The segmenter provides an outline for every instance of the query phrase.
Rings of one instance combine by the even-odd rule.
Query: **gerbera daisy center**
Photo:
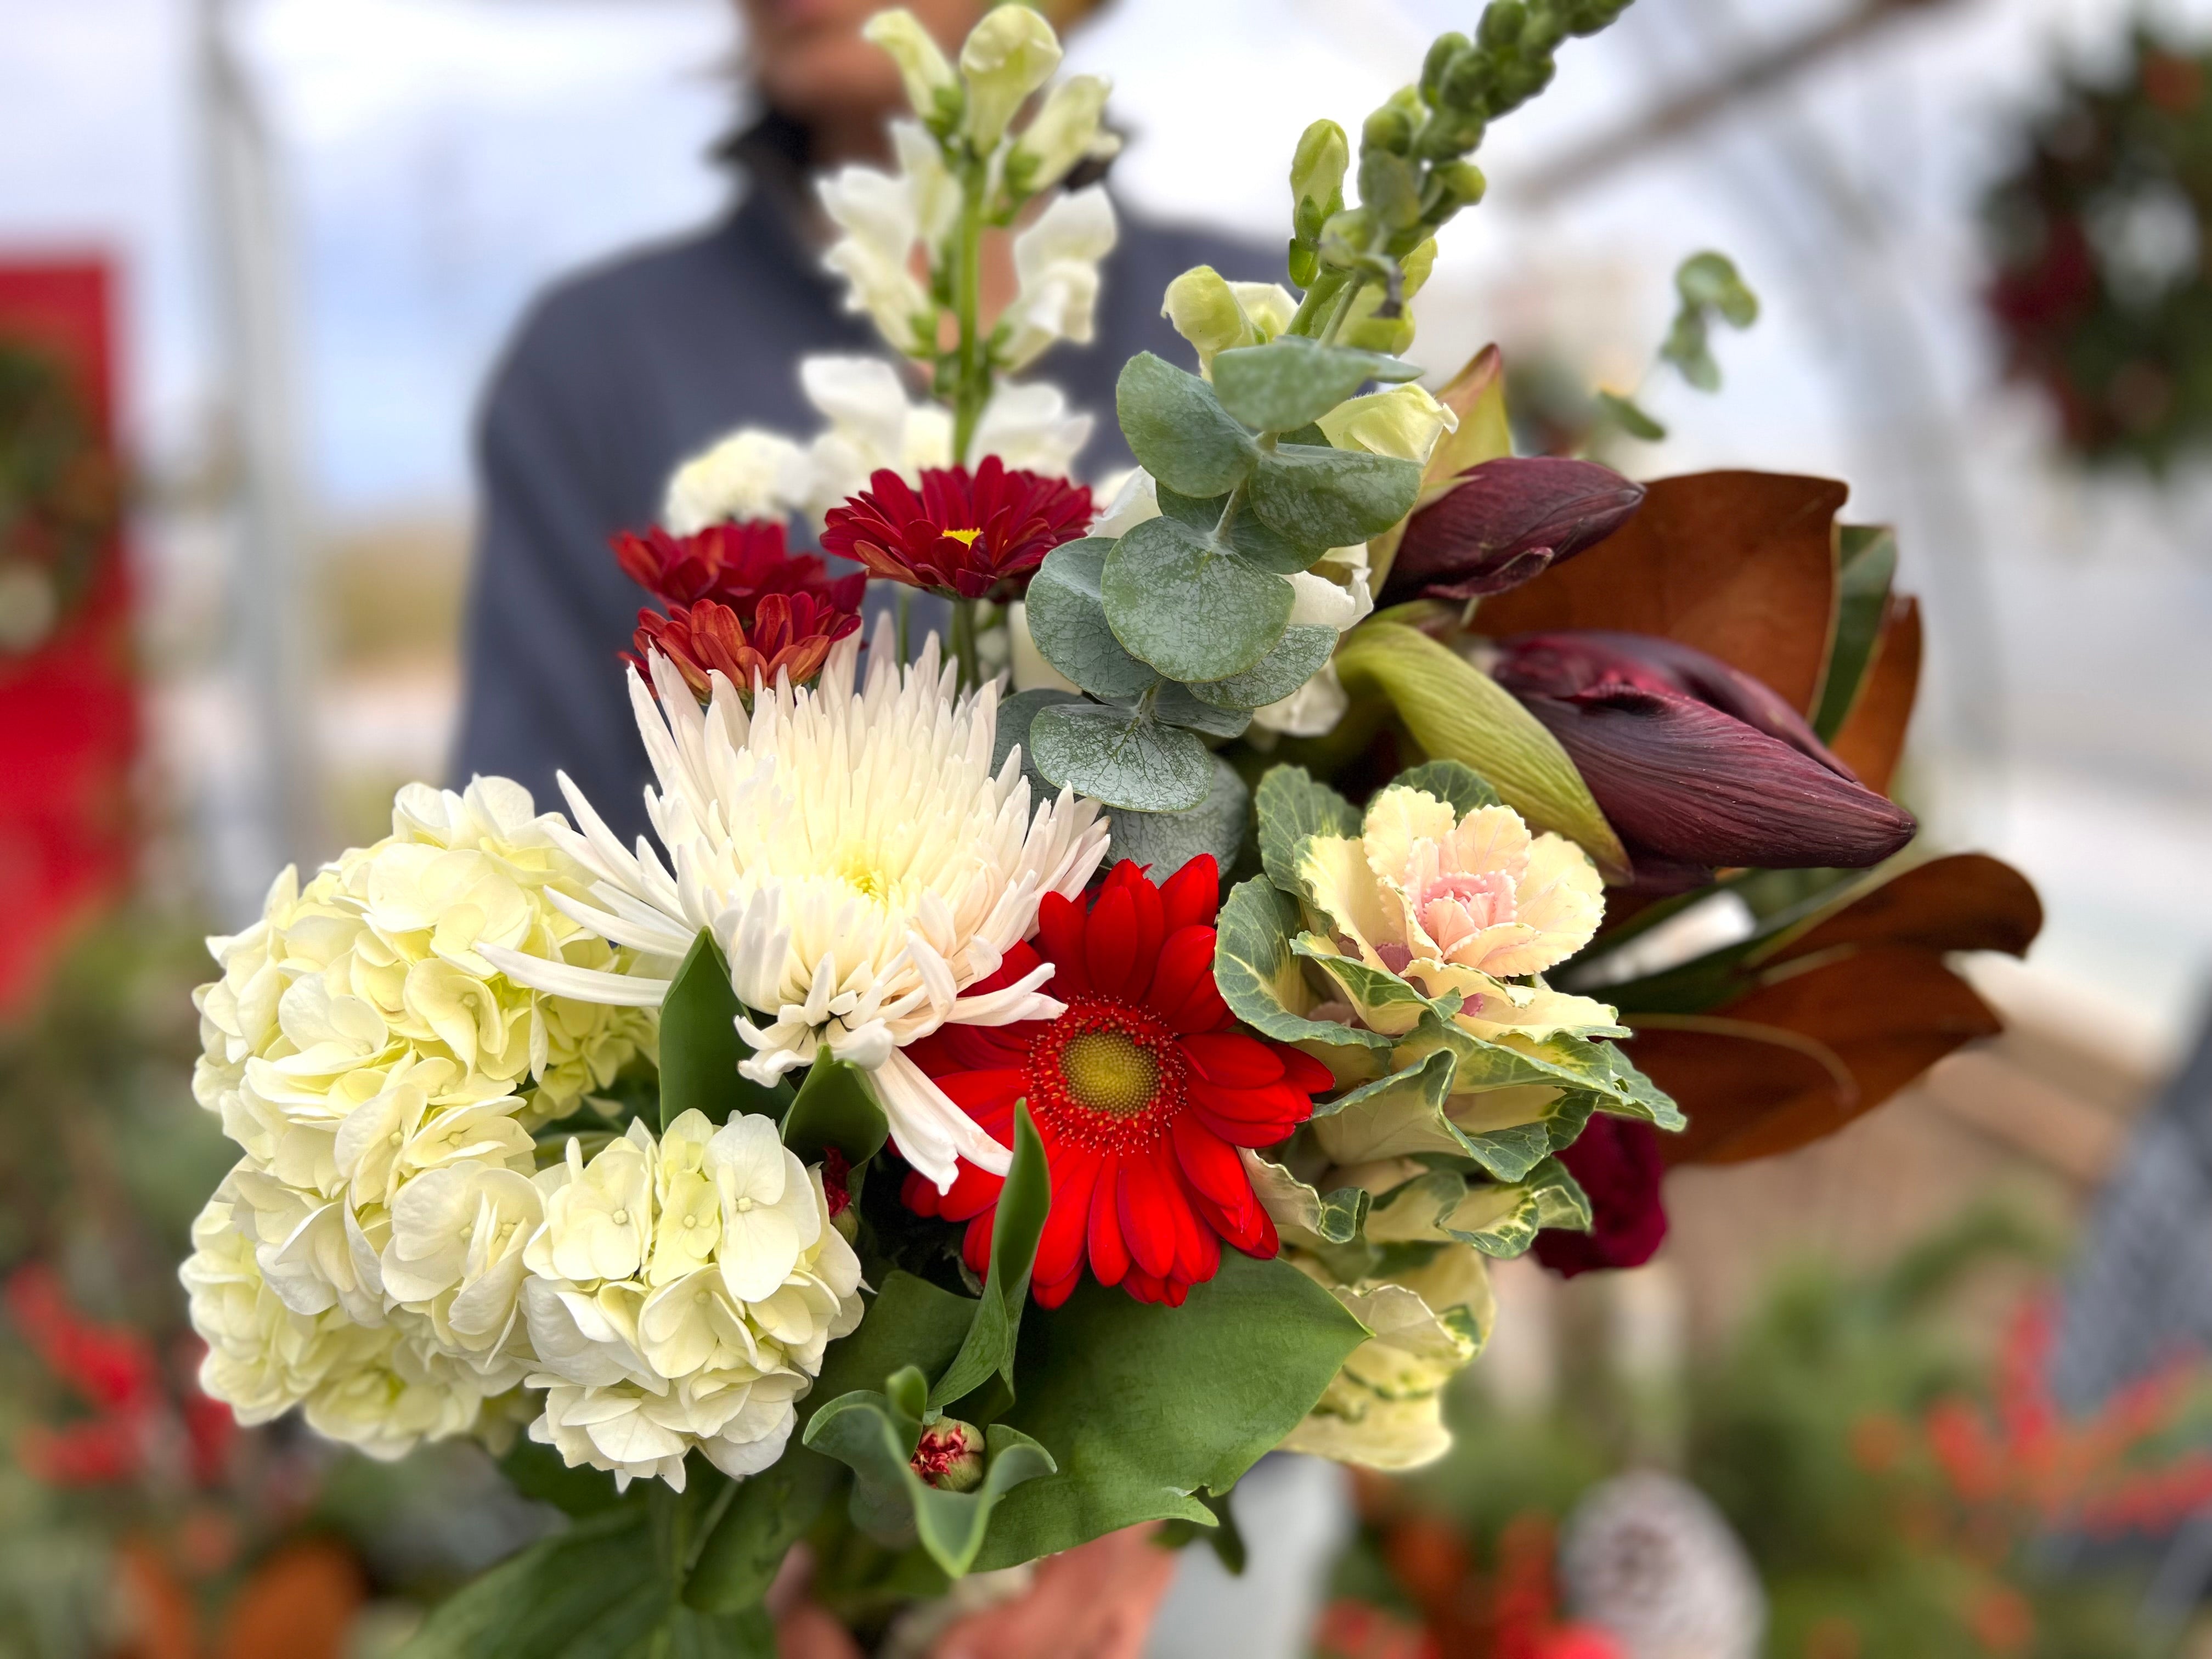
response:
[[[1096,1030],[1078,1035],[1061,1050],[1059,1066],[1071,1092],[1085,1105],[1122,1118],[1138,1115],[1152,1106],[1159,1082],[1159,1065],[1156,1057],[1123,1032]]]
[[[940,533],[945,538],[958,542],[963,546],[971,548],[981,533],[981,528],[957,529],[945,528]]]

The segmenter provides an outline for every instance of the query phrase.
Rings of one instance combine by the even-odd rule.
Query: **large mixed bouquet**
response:
[[[313,1429],[386,1458],[440,1436],[503,1443],[516,1482],[577,1518],[456,1596],[416,1638],[422,1653],[751,1652],[769,1638],[763,1598],[794,1542],[812,1541],[819,1594],[854,1620],[1139,1522],[1218,1528],[1238,1476],[1279,1446],[1395,1468],[1445,1449],[1438,1395],[1492,1326],[1485,1261],[1586,1231],[1603,1261],[1640,1260],[1655,1242],[1641,1170],[1685,1113],[1622,1045],[1665,1036],[1702,1157],[1770,1152],[1830,1129],[1990,1022],[1940,960],[1989,905],[1938,863],[1883,884],[1914,821],[1881,794],[1910,706],[1918,638],[1887,536],[1835,527],[1839,485],[1731,474],[1642,485],[1583,460],[1511,455],[1494,351],[1431,394],[1406,357],[1437,228],[1483,191],[1469,155],[1488,122],[1541,89],[1562,40],[1607,23],[1624,0],[1494,0],[1475,39],[1448,34],[1352,143],[1321,121],[1297,148],[1287,287],[1189,270],[1164,295],[1191,363],[1140,354],[1121,372],[1115,414],[1140,470],[1097,495],[1065,475],[1090,423],[1025,370],[1055,339],[1086,339],[1114,215],[1099,189],[1067,186],[1111,150],[1097,79],[1052,80],[1060,50],[1036,11],[992,9],[951,64],[902,11],[871,23],[911,91],[891,173],[848,167],[822,191],[842,235],[827,258],[908,365],[831,358],[804,366],[823,433],[737,433],[676,474],[661,528],[620,540],[622,563],[650,592],[629,676],[658,843],[625,847],[574,787],[564,818],[502,780],[401,792],[389,838],[273,888],[262,921],[216,944],[197,1091],[245,1154],[203,1214],[185,1277],[214,1392],[252,1422],[301,1407]],[[1012,228],[1020,293],[994,322],[980,314],[988,227]],[[785,541],[806,520],[854,576]],[[917,590],[950,608],[946,636],[921,634]],[[870,578],[907,596],[861,628]]]

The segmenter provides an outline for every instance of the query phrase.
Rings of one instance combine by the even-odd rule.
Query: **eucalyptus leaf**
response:
[[[1285,892],[1310,898],[1297,867],[1297,848],[1307,836],[1319,835],[1358,838],[1363,819],[1358,810],[1338,793],[1297,766],[1278,765],[1263,777],[1255,796],[1261,857],[1268,879]]]
[[[1123,649],[1108,623],[1099,583],[1112,540],[1089,537],[1052,550],[1036,573],[1025,594],[1028,629],[1039,651],[1053,666],[1085,690],[1103,699],[1131,699],[1159,682],[1158,673]]]
[[[888,1121],[864,1070],[831,1057],[826,1045],[819,1050],[784,1121],[784,1145],[805,1164],[820,1163],[826,1147],[836,1146],[853,1167],[866,1162],[884,1146],[889,1133]]]
[[[1379,1033],[1305,1017],[1317,1000],[1308,987],[1289,940],[1302,921],[1296,901],[1260,877],[1236,886],[1219,911],[1214,971],[1218,988],[1233,1013],[1266,1035],[1284,1042],[1317,1042],[1335,1046],[1386,1048],[1391,1039]]]
[[[1242,672],[1255,665],[1283,635],[1295,599],[1291,583],[1255,566],[1197,530],[1164,515],[1136,525],[1115,544],[1103,567],[1101,590],[1108,622],[1124,648],[1170,678],[1181,681],[1212,680]]]
[[[1421,790],[1446,803],[1462,817],[1478,809],[1502,805],[1498,793],[1486,780],[1471,768],[1455,760],[1431,761],[1399,775],[1389,787]]]
[[[1152,701],[1152,716],[1163,724],[1182,727],[1218,738],[1230,738],[1241,735],[1250,725],[1251,714],[1249,708],[1228,708],[1196,697],[1188,687],[1170,682],[1163,684]]]
[[[1158,482],[1180,495],[1201,498],[1226,493],[1249,474],[1259,456],[1254,439],[1224,410],[1212,387],[1200,378],[1176,368],[1151,352],[1143,352],[1130,359],[1121,372],[1116,388],[1116,416],[1133,457]]]
[[[1041,710],[1031,723],[1031,736],[1039,771],[1055,787],[1066,786],[1113,806],[1147,811],[1178,811],[1200,805],[1212,785],[1211,757],[1204,745],[1188,731],[1156,723],[1145,712],[1091,703],[1061,703]]]
[[[1079,694],[1055,689],[1038,689],[1015,694],[999,705],[992,764],[994,775],[1017,746],[1020,747],[1023,775],[1030,782],[1033,800],[1049,799],[1059,787],[1049,782],[1037,768],[1030,730],[1037,712],[1057,704],[1081,704],[1085,701]]]
[[[1215,1278],[1194,1286],[1182,1308],[1137,1302],[1123,1290],[1085,1280],[1061,1309],[1034,1310],[1023,1324],[1018,1364],[1022,1397],[1002,1421],[1053,1449],[1057,1473],[1017,1487],[1002,1499],[975,1565],[978,1571],[1018,1565],[1143,1521],[1178,1518],[1208,1526],[1215,1518],[1192,1494],[1204,1489],[1220,1495],[1302,1420],[1368,1332],[1324,1290],[1290,1264],[1224,1250]]]
[[[1325,548],[1358,544],[1394,526],[1412,510],[1420,489],[1420,467],[1412,461],[1358,451],[1282,446],[1261,457],[1249,483],[1250,507],[1263,522],[1294,545]]]
[[[1109,862],[1127,860],[1145,867],[1155,883],[1163,882],[1196,856],[1210,855],[1224,872],[1234,864],[1243,842],[1249,805],[1249,792],[1236,769],[1217,756],[1212,757],[1214,776],[1211,791],[1199,805],[1180,812],[1148,813],[1109,807],[1105,814],[1112,828]]]
[[[929,1405],[942,1407],[960,1401],[995,1375],[1012,1395],[1015,1348],[1035,1255],[1050,1206],[1051,1181],[1042,1146],[1025,1103],[1017,1105],[1012,1164],[995,1208],[988,1275],[972,1324],[951,1365],[929,1390]]]
[[[1194,683],[1186,687],[1190,696],[1224,709],[1255,709],[1282,700],[1295,692],[1325,665],[1335,647],[1339,630],[1322,624],[1293,624],[1260,661],[1242,673],[1215,681]]]
[[[1382,354],[1318,344],[1300,337],[1287,336],[1267,344],[1234,349],[1217,354],[1212,364],[1212,383],[1223,409],[1254,431],[1279,433],[1304,427],[1355,394],[1370,380],[1396,382],[1419,379],[1421,371],[1414,366]]]
[[[1231,494],[1202,499],[1182,496],[1156,485],[1156,497],[1163,513],[1211,539],[1221,541],[1243,557],[1262,568],[1283,575],[1307,569],[1328,550],[1325,545],[1292,543],[1267,526],[1255,514],[1244,510],[1230,511]],[[1228,521],[1225,532],[1221,528],[1224,514]],[[1326,438],[1318,440],[1326,447]]]

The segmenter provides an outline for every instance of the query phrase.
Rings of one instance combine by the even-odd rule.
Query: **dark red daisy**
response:
[[[1011,982],[1047,959],[1057,967],[1048,988],[1068,1006],[1060,1018],[993,1029],[948,1025],[907,1051],[994,1139],[1012,1146],[1016,1103],[1026,1101],[1048,1158],[1053,1195],[1031,1280],[1040,1304],[1057,1307],[1071,1294],[1087,1261],[1096,1278],[1143,1301],[1176,1304],[1218,1271],[1222,1242],[1261,1259],[1277,1254],[1277,1231],[1255,1194],[1237,1149],[1275,1145],[1311,1115],[1313,1093],[1332,1086],[1328,1069],[1295,1049],[1239,1031],[1212,979],[1219,879],[1213,859],[1199,857],[1157,889],[1134,863],[1121,862],[1087,902],[1047,896],[1035,945],[1018,945],[989,983]],[[978,1273],[986,1270],[1000,1179],[963,1162],[949,1193],[910,1174],[902,1196],[914,1212],[967,1224],[963,1256]]]
[[[867,489],[828,514],[821,540],[825,551],[854,559],[876,575],[970,599],[1015,598],[1050,550],[1085,534],[1093,514],[1089,488],[1064,479],[1006,467],[990,455],[971,474],[965,467],[924,470],[918,494],[891,470],[876,471]]]
[[[780,522],[754,520],[714,525],[691,536],[676,537],[659,528],[617,534],[611,543],[618,562],[627,574],[668,607],[690,606],[708,599],[732,609],[750,628],[761,599],[769,594],[811,595],[818,609],[857,613],[867,579],[864,571],[833,580],[821,557],[788,551],[785,526]]]
[[[773,685],[781,673],[798,685],[818,674],[832,645],[860,627],[857,614],[826,606],[810,593],[770,592],[758,599],[750,623],[731,607],[711,600],[671,607],[669,617],[641,610],[634,638],[635,654],[624,659],[642,670],[647,654],[656,650],[672,660],[696,698],[706,701],[711,691],[710,671],[719,671],[748,693],[757,681]]]

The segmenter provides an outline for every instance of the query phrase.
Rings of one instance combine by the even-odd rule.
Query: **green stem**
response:
[[[953,458],[956,465],[966,465],[977,423],[990,397],[991,369],[981,330],[981,272],[984,195],[988,182],[985,163],[973,160],[962,172],[962,206],[953,276],[958,337],[955,358]]]
[[[951,644],[958,668],[959,688],[965,691],[981,685],[980,659],[977,648],[975,600],[956,597],[951,602]]]
[[[1318,337],[1320,344],[1329,345],[1334,343],[1358,296],[1365,285],[1364,281],[1347,282],[1329,315],[1327,325]]]
[[[1318,275],[1312,287],[1307,291],[1285,332],[1289,335],[1307,336],[1335,301],[1347,275],[1339,270],[1326,270]]]

